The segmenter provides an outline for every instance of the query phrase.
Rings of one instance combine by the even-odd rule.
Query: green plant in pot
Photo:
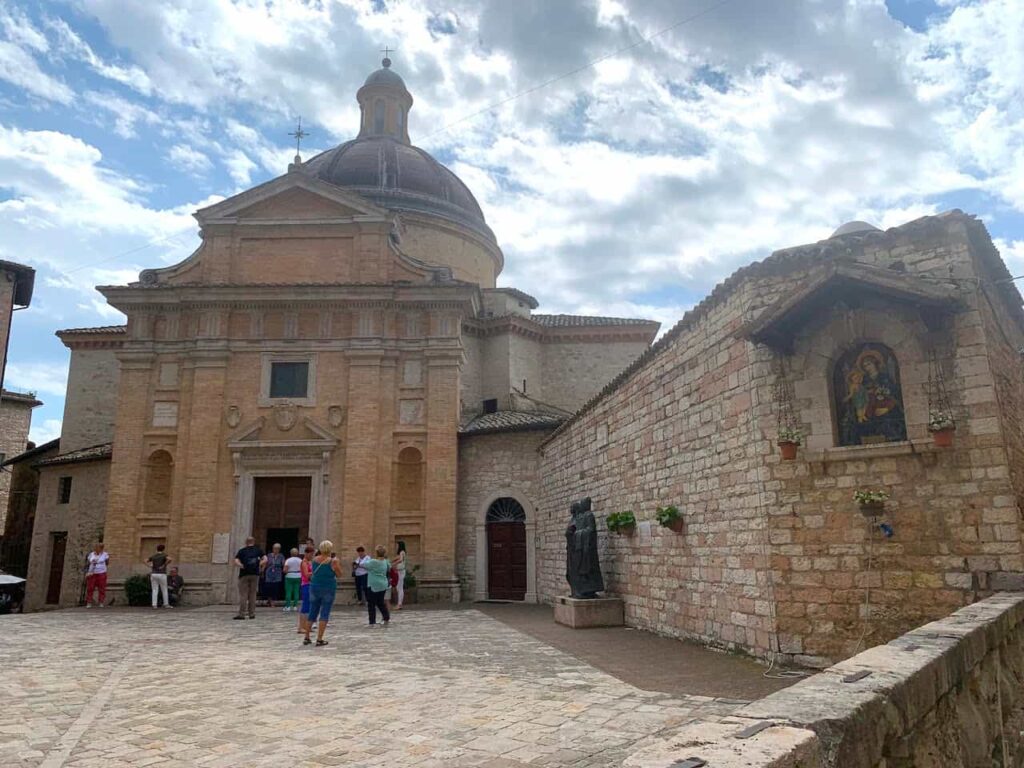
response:
[[[802,444],[803,435],[800,429],[795,427],[785,426],[780,428],[777,439],[777,444],[779,447],[783,460],[791,461],[796,459],[797,451],[798,447]]]
[[[866,517],[876,517],[881,515],[885,509],[885,503],[889,498],[889,494],[886,490],[859,489],[854,492],[853,497],[854,501],[858,503],[861,513]]]
[[[151,604],[151,581],[148,575],[134,574],[125,579],[124,588],[127,601],[129,606],[143,606]]]
[[[636,525],[636,519],[633,511],[625,511],[610,514],[606,518],[606,522],[609,532],[630,535],[634,533]]]
[[[682,515],[677,507],[673,505],[662,507],[658,507],[656,511],[655,516],[659,524],[677,533],[681,533],[684,525]]]
[[[950,447],[953,442],[953,434],[956,429],[955,421],[951,413],[947,411],[931,411],[929,415],[929,420],[928,429],[932,436],[935,445],[941,447]]]

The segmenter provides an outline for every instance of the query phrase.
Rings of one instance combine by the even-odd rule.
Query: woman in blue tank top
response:
[[[325,646],[329,642],[323,639],[336,593],[338,577],[342,576],[341,568],[333,553],[334,546],[330,540],[324,540],[319,544],[318,551],[311,564],[310,589],[310,609],[305,629],[304,645],[311,645],[310,627],[313,622],[318,622],[316,646]]]

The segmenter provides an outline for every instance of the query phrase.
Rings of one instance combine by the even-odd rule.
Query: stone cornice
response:
[[[649,323],[638,323],[634,325],[606,325],[551,327],[542,325],[526,317],[514,315],[508,315],[497,318],[477,318],[467,319],[463,324],[463,329],[466,335],[483,338],[509,334],[537,340],[543,343],[569,343],[636,342],[650,343],[656,334],[658,328]]]

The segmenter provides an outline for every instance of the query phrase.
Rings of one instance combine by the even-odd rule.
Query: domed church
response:
[[[80,590],[77,562],[100,531],[112,558],[112,592],[163,543],[178,565],[192,603],[219,603],[236,599],[235,553],[251,534],[264,550],[278,543],[286,551],[308,538],[332,540],[340,558],[350,557],[358,547],[406,545],[419,601],[488,598],[536,600],[536,503],[539,443],[651,345],[659,325],[646,320],[540,314],[535,297],[496,284],[505,256],[474,195],[454,173],[410,141],[414,98],[387,58],[356,93],[362,114],[357,137],[304,162],[298,155],[285,174],[197,212],[202,245],[175,267],[144,270],[134,284],[98,288],[110,304],[127,315],[127,325],[59,331],[73,355],[60,453],[40,463],[40,481],[65,490],[40,494],[27,605],[76,604]],[[63,574],[55,585],[45,542],[52,531],[68,531]]]

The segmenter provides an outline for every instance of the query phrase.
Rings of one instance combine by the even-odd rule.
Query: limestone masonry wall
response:
[[[648,354],[542,446],[538,565],[540,596],[547,601],[564,592],[562,533],[571,500],[590,494],[602,529],[607,514],[632,509],[639,522],[635,536],[601,534],[607,588],[625,599],[627,624],[753,653],[778,653],[820,667],[1021,581],[1024,570],[1019,503],[1024,439],[1019,423],[1024,375],[1017,349],[1024,345],[1012,297],[1000,296],[993,285],[1006,273],[979,223],[959,212],[920,220],[888,232],[780,252],[768,262],[745,269],[695,309]],[[865,341],[887,345],[899,361],[908,440],[840,448],[836,430],[831,373],[838,357]],[[814,296],[816,275],[830,261],[900,276],[902,282],[955,291],[957,308],[939,317],[926,314],[913,302],[860,288],[814,305],[801,325],[790,328],[785,351],[749,342],[738,333],[784,297]],[[930,390],[942,377],[958,424],[953,448],[936,449],[927,430]],[[796,461],[782,461],[775,444],[783,390],[791,391],[792,416],[806,438]],[[891,495],[883,520],[894,531],[891,539],[860,515],[851,497],[856,488],[885,488]],[[657,506],[676,505],[683,514],[685,529],[678,535],[652,521]]]
[[[648,343],[643,341],[570,341],[554,338],[541,345],[540,370],[543,376],[543,390],[532,389],[530,394],[553,406],[572,411],[596,395],[600,388],[628,366],[648,348]]]
[[[960,610],[946,618],[917,628],[886,645],[875,647],[792,686],[746,706],[714,727],[692,726],[630,758],[626,764],[632,768],[667,768],[683,758],[699,757],[715,768],[960,768],[1024,766],[1024,596],[1003,593]],[[769,727],[744,740],[735,736],[744,729],[765,724]]]
[[[478,547],[486,549],[485,513],[488,507],[494,500],[503,497],[514,497],[525,509],[528,546],[535,546],[539,489],[538,475],[540,459],[538,446],[551,431],[526,431],[462,436],[459,441],[457,536],[457,569],[463,600],[486,598],[486,569],[482,575],[477,572],[478,567],[486,568],[486,558],[478,562]],[[536,593],[536,587],[528,583],[528,593]]]
[[[32,404],[19,399],[3,397],[0,401],[0,450],[6,458],[10,458],[26,450],[32,412]],[[5,532],[11,485],[11,472],[0,472],[0,535]]]
[[[61,450],[65,453],[113,441],[119,378],[119,367],[115,349],[79,347],[72,351],[68,377],[68,385],[61,436]]]

